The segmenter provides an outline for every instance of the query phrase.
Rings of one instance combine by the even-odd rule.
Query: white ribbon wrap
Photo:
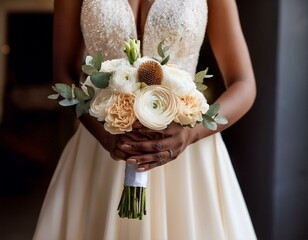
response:
[[[124,186],[141,187],[146,187],[147,185],[148,176],[148,172],[136,172],[138,164],[126,164],[125,175]]]

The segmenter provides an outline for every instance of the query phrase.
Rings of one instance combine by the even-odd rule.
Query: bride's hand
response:
[[[143,153],[137,150],[131,149],[122,149],[121,146],[127,142],[136,142],[145,141],[149,139],[145,136],[139,133],[135,132],[131,132],[123,134],[111,134],[107,132],[107,136],[104,137],[104,141],[102,143],[103,147],[108,151],[109,151],[111,157],[115,160],[125,160],[131,156],[139,155],[143,154]]]
[[[192,128],[184,127],[179,124],[172,122],[166,129],[159,131],[154,131],[143,126],[139,123],[134,125],[135,129],[134,130],[135,133],[139,133],[143,135],[148,136],[152,140],[136,141],[122,141],[120,148],[123,151],[131,151],[144,152],[141,154],[131,155],[127,160],[128,163],[138,163],[138,171],[146,171],[162,165],[167,163],[175,159],[187,146],[193,142],[195,138]]]

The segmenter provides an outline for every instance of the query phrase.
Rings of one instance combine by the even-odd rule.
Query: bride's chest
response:
[[[127,0],[84,0],[82,8],[81,19],[81,25],[87,46],[94,49],[95,42],[104,42],[117,49],[116,40],[122,44],[124,40],[131,38],[140,38],[149,51],[147,54],[152,54],[150,46],[154,39],[155,45],[163,40],[170,44],[174,44],[180,41],[194,41],[197,39],[203,39],[207,21],[207,7],[206,0],[155,0],[149,8],[147,16],[145,16],[142,30],[143,36],[137,36],[137,27],[132,7]]]

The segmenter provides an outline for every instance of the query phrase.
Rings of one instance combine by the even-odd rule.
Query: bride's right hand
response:
[[[115,160],[125,160],[132,156],[145,154],[143,152],[134,150],[124,150],[120,147],[126,142],[138,142],[148,140],[146,136],[132,132],[127,133],[123,134],[112,134],[108,132],[106,130],[102,130],[105,131],[105,137],[100,142],[105,149],[110,152],[110,156]]]
[[[105,130],[103,123],[99,122],[93,117],[88,114],[84,114],[79,118],[82,123],[87,129],[100,143],[110,154],[111,157],[115,160],[125,160],[132,156],[138,156],[144,154],[143,152],[137,150],[123,149],[120,147],[126,142],[138,142],[142,141],[149,140],[147,136],[141,133],[134,132],[130,132],[123,134],[112,134]]]

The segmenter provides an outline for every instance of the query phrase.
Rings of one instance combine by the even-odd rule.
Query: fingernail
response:
[[[138,167],[137,172],[144,172],[145,170],[145,168],[139,168]]]
[[[130,149],[132,147],[128,144],[124,144],[120,147],[122,147],[122,149]]]
[[[127,163],[131,164],[135,164],[137,162],[136,159],[127,159]]]

